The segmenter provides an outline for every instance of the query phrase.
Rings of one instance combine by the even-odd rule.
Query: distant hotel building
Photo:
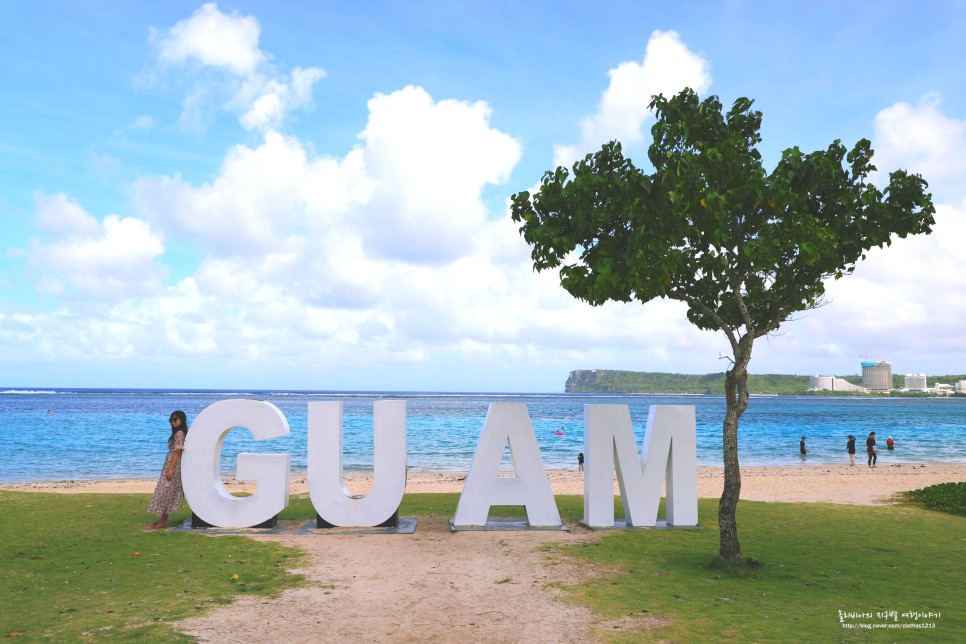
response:
[[[892,369],[891,363],[884,361],[878,362],[862,362],[862,386],[858,386],[848,382],[844,379],[833,376],[810,376],[810,389],[814,391],[828,390],[833,391],[874,392],[889,392],[893,390]],[[930,389],[927,384],[927,376],[923,374],[905,374],[903,391],[928,393],[947,396],[955,394],[966,394],[966,380],[960,380],[954,385],[936,384]]]
[[[810,389],[816,391],[824,390],[841,391],[868,392],[865,388],[851,383],[841,378],[833,376],[812,376],[810,379]]]
[[[912,375],[914,374],[906,374],[904,381],[904,389],[908,391],[928,391],[926,375],[922,374]]]
[[[890,362],[881,361],[877,363],[871,362],[862,362],[862,380],[863,386],[871,391],[890,391],[893,389],[892,376],[892,367]]]

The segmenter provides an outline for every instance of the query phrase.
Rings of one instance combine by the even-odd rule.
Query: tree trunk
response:
[[[737,436],[739,419],[747,407],[748,401],[747,381],[748,375],[747,367],[750,361],[754,338],[752,333],[747,333],[738,343],[732,368],[727,371],[725,384],[726,410],[723,429],[724,486],[719,503],[719,513],[718,518],[720,534],[719,553],[722,558],[732,560],[741,560],[741,552],[737,529],[736,512],[741,486]]]

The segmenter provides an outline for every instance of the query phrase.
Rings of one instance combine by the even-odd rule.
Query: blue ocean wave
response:
[[[344,469],[365,470],[372,468],[372,402],[382,399],[407,400],[407,460],[411,470],[464,471],[470,467],[490,402],[526,402],[543,461],[548,469],[574,469],[583,445],[583,409],[585,404],[627,404],[640,445],[650,404],[688,404],[696,409],[698,462],[705,466],[721,466],[721,432],[725,404],[722,396],[614,395],[494,393],[370,392],[218,390],[122,390],[6,388],[0,401],[0,437],[5,449],[0,481],[25,481],[157,476],[164,456],[169,413],[176,408],[186,411],[190,420],[211,403],[226,399],[249,398],[271,401],[283,411],[291,427],[290,436],[257,443],[244,427],[229,432],[224,444],[222,470],[231,475],[239,452],[283,452],[291,454],[294,472],[306,471],[308,402],[340,399],[344,404]],[[739,427],[739,451],[742,465],[825,464],[849,462],[844,448],[848,433],[857,436],[861,458],[866,435],[873,430],[879,434],[880,464],[940,462],[966,464],[966,399],[762,396],[752,399]],[[810,451],[805,461],[799,457],[798,442],[805,434]],[[884,449],[886,437],[892,435],[898,447],[892,453]]]

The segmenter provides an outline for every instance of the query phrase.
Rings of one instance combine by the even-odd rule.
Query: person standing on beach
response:
[[[806,439],[805,435],[801,437],[800,446],[800,453],[802,457],[806,456],[808,451],[805,444]]]
[[[854,466],[854,457],[856,450],[856,439],[852,434],[848,435],[847,447],[847,451],[849,455],[850,461],[851,466]]]
[[[584,471],[584,455],[581,451],[581,453],[579,453],[577,457],[578,465],[578,471]]]
[[[876,465],[877,458],[876,447],[876,441],[875,437],[876,433],[872,431],[866,441],[868,458],[868,466],[874,468]]]
[[[188,429],[186,416],[183,411],[178,410],[171,413],[169,420],[171,427],[171,433],[168,439],[168,451],[155,489],[147,511],[160,517],[157,521],[151,524],[148,529],[153,530],[162,529],[168,527],[168,515],[182,507],[184,500],[181,472],[181,458]]]

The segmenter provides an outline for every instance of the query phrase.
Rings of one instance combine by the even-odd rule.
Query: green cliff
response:
[[[724,372],[701,375],[595,369],[572,371],[565,384],[565,393],[656,393],[679,394],[724,394]],[[837,395],[857,395],[853,392],[822,391],[809,392],[810,376],[772,374],[748,376],[748,390],[754,394]],[[947,375],[943,376],[927,376],[927,382],[930,387],[938,383],[953,385],[960,380],[966,380],[966,375]],[[912,396],[931,395],[918,392],[899,392],[904,385],[904,374],[893,374],[893,395]],[[862,377],[856,375],[842,377],[853,384],[862,385]]]
[[[723,372],[702,375],[608,370],[576,370],[571,372],[565,384],[565,393],[662,393],[685,394],[723,394],[725,377]],[[748,382],[749,391],[753,393],[784,394],[807,394],[810,382],[809,376],[767,374],[769,375],[749,375]]]

